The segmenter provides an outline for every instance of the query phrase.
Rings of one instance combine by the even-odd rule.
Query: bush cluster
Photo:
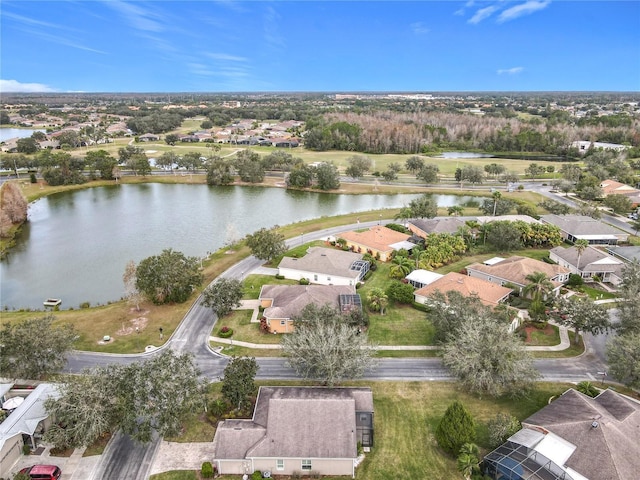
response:
[[[232,329],[227,326],[223,326],[219,331],[219,332],[218,336],[222,338],[228,338],[232,336],[234,332],[233,333],[233,329]]]

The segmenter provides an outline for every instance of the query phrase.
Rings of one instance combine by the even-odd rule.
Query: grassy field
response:
[[[460,478],[454,459],[443,453],[435,442],[434,432],[447,407],[455,400],[461,401],[470,412],[476,421],[477,442],[484,454],[489,450],[487,422],[499,412],[512,414],[521,420],[529,416],[547,404],[549,398],[566,390],[571,385],[552,383],[537,383],[535,389],[528,397],[516,400],[506,397],[496,399],[469,394],[457,388],[455,384],[446,382],[355,382],[356,386],[370,386],[373,392],[375,440],[373,449],[356,471],[356,479],[363,480],[431,479],[444,480]],[[163,475],[153,476],[153,480],[175,480],[197,478],[189,476],[190,472],[169,472]],[[184,434],[196,441],[211,441],[210,427],[204,425],[201,436],[188,431]],[[237,480],[239,476],[222,476],[221,479]],[[337,480],[344,477],[322,477],[326,480]],[[274,383],[258,382],[263,385],[274,385]],[[217,386],[214,395],[219,391]]]

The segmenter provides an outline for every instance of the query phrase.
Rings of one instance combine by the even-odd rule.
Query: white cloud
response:
[[[165,29],[161,22],[157,21],[159,16],[156,9],[145,9],[138,5],[136,5],[122,1],[116,1],[112,0],[104,3],[108,6],[119,12],[131,26],[138,30],[144,31],[159,32],[164,31]]]
[[[520,73],[525,69],[522,67],[511,67],[513,68],[503,69],[498,69],[497,72],[498,75],[505,75],[503,74],[510,75],[515,75]]]
[[[498,10],[498,6],[492,5],[487,7],[477,10],[475,14],[468,20],[468,23],[477,24],[489,17],[496,11]]]
[[[23,93],[46,92],[53,92],[57,90],[44,84],[36,83],[23,83],[16,80],[8,80],[0,79],[0,92],[19,92]]]
[[[497,22],[501,23],[515,19],[519,17],[531,14],[535,12],[546,8],[551,2],[550,0],[529,0],[524,3],[514,6],[503,11],[497,18]]]
[[[428,27],[422,22],[415,22],[410,25],[410,26],[414,34],[418,35],[422,35],[427,33],[430,31]]]
[[[266,10],[266,12],[263,18],[264,24],[264,35],[265,41],[273,47],[282,48],[286,45],[280,32],[279,25],[280,15],[273,7],[269,6]]]
[[[245,62],[249,60],[247,58],[233,55],[224,53],[206,53],[203,55],[205,55],[210,58],[216,60],[226,61]]]

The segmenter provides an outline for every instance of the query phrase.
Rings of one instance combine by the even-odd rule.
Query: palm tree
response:
[[[462,214],[464,210],[463,207],[456,205],[449,207],[447,211],[448,211],[448,215],[458,216]]]
[[[493,212],[493,216],[496,216],[496,212],[498,200],[502,197],[502,194],[498,191],[494,191],[496,192],[493,192],[492,196],[494,200]]]
[[[470,443],[466,443],[461,447],[457,462],[457,468],[464,476],[466,480],[471,479],[473,472],[477,470],[479,462],[478,456],[479,452],[477,445]]]
[[[390,267],[389,274],[391,278],[401,279],[410,273],[413,269],[413,263],[408,257],[400,256],[395,256]]]
[[[367,297],[368,302],[369,300],[371,310],[376,311],[380,311],[380,315],[384,315],[384,310],[388,303],[388,297],[381,288],[374,287],[368,292]]]
[[[541,272],[535,272],[526,276],[525,279],[529,282],[522,290],[525,296],[531,293],[533,301],[541,301],[553,290],[554,286],[545,273]]]
[[[579,272],[580,268],[580,260],[583,253],[589,245],[588,241],[584,239],[579,239],[575,241],[574,246],[578,254],[577,261],[577,265],[576,267]]]

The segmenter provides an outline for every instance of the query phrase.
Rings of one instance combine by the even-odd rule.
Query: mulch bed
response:
[[[544,329],[540,329],[530,325],[525,326],[524,329],[526,333],[526,338],[525,343],[531,343],[531,335],[533,331],[541,332],[547,336],[551,336],[555,335],[554,329],[553,329],[552,325],[548,324]]]

